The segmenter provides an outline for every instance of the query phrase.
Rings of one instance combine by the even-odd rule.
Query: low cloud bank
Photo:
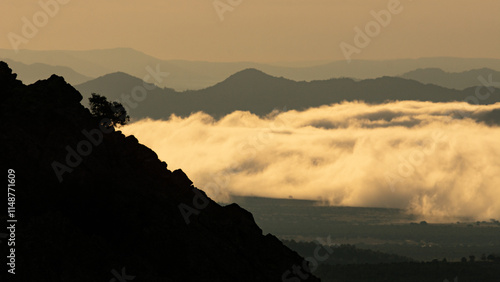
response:
[[[480,106],[463,103],[439,103],[406,101],[375,105],[352,102],[314,108],[304,111],[275,112],[264,118],[245,112],[234,112],[217,121],[204,113],[196,113],[186,118],[173,116],[167,121],[145,119],[121,128],[126,135],[133,134],[144,144],[156,151],[161,159],[167,162],[170,169],[182,168],[200,189],[216,200],[224,201],[232,194],[270,197],[312,199],[331,205],[386,207],[402,208],[430,220],[441,221],[467,217],[482,220],[500,217],[500,128],[486,118],[499,111],[500,104]]]

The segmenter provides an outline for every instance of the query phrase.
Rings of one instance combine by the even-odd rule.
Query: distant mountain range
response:
[[[68,83],[76,85],[93,79],[95,77],[86,76],[79,73],[68,67],[64,66],[56,66],[40,63],[25,64],[9,59],[1,59],[10,65],[14,69],[15,69],[18,75],[18,79],[22,81],[26,84],[31,84],[43,78],[47,78],[54,74],[58,75],[63,76]]]
[[[394,77],[386,77],[357,81],[347,78],[299,82],[279,77],[274,77],[255,69],[246,69],[231,76],[216,85],[204,89],[179,92],[166,88],[157,88],[148,91],[152,86],[137,78],[124,73],[118,73],[110,74],[76,86],[86,100],[93,93],[98,93],[106,96],[111,100],[118,100],[127,107],[132,118],[142,118],[149,117],[157,119],[166,119],[172,114],[186,116],[195,112],[202,111],[216,117],[220,117],[237,110],[248,111],[263,116],[276,109],[300,110],[345,101],[364,101],[368,103],[382,103],[386,101],[405,100],[430,101],[435,102],[465,101],[467,97],[476,95],[476,87],[469,88],[462,90],[451,89],[431,84],[425,84],[409,79]],[[479,104],[490,104],[500,102],[500,90],[497,89],[488,99],[479,100]]]
[[[487,68],[476,69],[462,72],[450,73],[452,72],[446,72],[438,68],[428,68],[426,69],[418,69],[401,75],[401,77],[418,81],[427,84],[434,84],[449,88],[458,89],[464,89],[470,87],[484,84],[484,82],[489,82],[489,76],[492,76],[492,81],[497,82],[500,86],[500,72]]]
[[[355,79],[365,79],[386,76],[398,76],[420,68],[439,68],[447,72],[463,72],[473,69],[488,68],[493,70],[500,71],[500,59],[438,58],[401,59],[377,61],[354,60],[350,63],[343,61],[326,62],[278,63],[235,62],[212,62],[177,60],[162,60],[129,48],[80,51],[44,51],[22,50],[16,54],[13,50],[0,49],[0,58],[5,58],[26,64],[39,63],[69,67],[76,72],[88,77],[97,77],[116,72],[123,72],[142,79],[153,71],[169,73],[168,77],[160,82],[150,78],[148,81],[162,87],[168,87],[180,91],[189,89],[193,90],[205,88],[215,84],[235,73],[250,68],[254,68],[277,77],[283,77],[298,81],[324,80],[334,78],[349,77]]]
[[[82,96],[62,78],[55,75],[28,86],[19,81],[6,63],[0,61],[0,110],[1,120],[0,154],[10,180],[9,193],[17,197],[15,218],[24,224],[9,223],[20,235],[16,245],[0,244],[0,253],[11,255],[10,264],[15,266],[15,262],[31,271],[17,271],[15,280],[7,271],[0,272],[0,281],[118,281],[133,281],[137,275],[137,281],[249,281],[280,281],[297,266],[305,276],[301,281],[320,282],[310,272],[304,259],[281,243],[275,236],[263,233],[251,213],[234,204],[221,206],[213,201],[180,170],[170,171],[155,152],[143,145],[133,136],[126,136],[112,128],[103,127],[100,119],[93,116],[80,103]]]

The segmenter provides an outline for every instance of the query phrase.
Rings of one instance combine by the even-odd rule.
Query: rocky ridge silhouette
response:
[[[159,160],[155,152],[143,145],[133,136],[124,136],[119,130],[105,133],[106,129],[98,127],[99,121],[92,117],[88,109],[81,105],[82,96],[62,78],[54,75],[31,85],[23,85],[5,62],[0,62],[0,111],[2,115],[0,145],[4,171],[9,168],[16,171],[16,215],[18,220],[16,232],[16,278],[22,281],[276,281],[296,277],[302,281],[320,281],[309,273],[302,257],[285,246],[271,234],[263,235],[250,213],[235,204],[221,206],[208,198],[203,191],[199,190],[181,170],[169,171],[166,163]],[[0,244],[1,254],[8,253],[7,244]],[[2,272],[0,280],[4,281],[6,272]]]

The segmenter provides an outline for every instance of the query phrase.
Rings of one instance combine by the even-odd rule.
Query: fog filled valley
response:
[[[434,222],[454,222],[458,220],[487,220],[500,218],[500,148],[498,144],[500,128],[484,121],[486,116],[499,111],[500,104],[481,106],[462,102],[438,103],[409,101],[370,105],[360,102],[348,102],[300,111],[284,111],[286,104],[263,118],[247,112],[237,111],[218,119],[200,112],[184,118],[173,116],[167,120],[139,120],[120,129],[126,134],[133,134],[144,144],[151,148],[174,169],[183,168],[197,186],[202,187],[211,198],[221,202],[229,200],[230,195],[316,200],[320,205],[331,206],[379,207],[403,209],[423,220]]]
[[[498,143],[500,132],[497,121],[500,104],[478,105],[462,102],[439,103],[414,101],[387,102],[380,105],[354,101],[322,106],[301,111],[287,110],[286,105],[280,105],[271,113],[260,116],[247,112],[237,111],[217,119],[200,111],[182,118],[173,114],[166,120],[140,119],[119,129],[126,134],[132,134],[157,153],[160,159],[167,160],[170,168],[183,168],[197,186],[203,187],[208,196],[224,205],[235,202],[251,212],[260,228],[283,239],[286,244],[314,263],[313,273],[329,282],[345,270],[328,268],[327,265],[375,263],[404,263],[441,260],[458,262],[471,256],[484,259],[500,250],[500,176],[500,147]],[[313,255],[313,249],[321,244],[336,246],[323,262]],[[458,272],[463,266],[450,265],[449,273]],[[415,266],[410,265],[400,265],[408,275]],[[370,255],[362,250],[383,252]]]
[[[354,1],[211,0],[83,1],[55,0],[5,0],[1,5],[3,13],[0,33],[0,154],[6,182],[1,220],[6,227],[0,231],[0,254],[4,259],[0,282],[104,282],[500,282],[500,52],[499,0],[469,1],[358,0]]]
[[[50,260],[85,261],[81,268],[92,269],[84,276],[90,279],[107,276],[111,267],[116,278],[121,263],[129,265],[129,272],[157,281],[236,281],[301,281],[458,281],[493,281],[500,276],[500,146],[500,90],[494,76],[485,76],[490,83],[461,90],[455,90],[405,79],[387,77],[370,80],[337,79],[305,83],[272,77],[258,70],[243,70],[213,86],[199,91],[173,92],[125,74],[114,75],[88,82],[92,89],[80,86],[78,90],[56,75],[29,85],[22,84],[6,63],[0,63],[0,84],[3,89],[2,112],[12,123],[3,124],[2,154],[24,175],[20,177],[25,188],[19,194],[21,215],[28,223],[18,229],[22,236],[18,254],[48,253],[55,237],[66,246],[50,253],[50,259],[35,257],[21,262],[31,268],[40,266],[49,279],[68,278],[75,270],[64,263],[63,270],[50,264]],[[34,272],[21,274],[27,282],[37,276]],[[250,103],[250,111],[238,98]],[[44,192],[53,188],[57,196]],[[137,97],[137,89],[146,94]],[[191,273],[193,264],[199,270]],[[248,263],[265,260],[258,265]]]
[[[157,0],[137,1],[5,0],[0,3],[3,13],[0,28],[0,153],[5,184],[0,219],[5,226],[0,232],[0,253],[4,266],[0,272],[0,282],[450,282],[500,282],[500,52],[500,1],[326,0],[303,1],[263,0]]]

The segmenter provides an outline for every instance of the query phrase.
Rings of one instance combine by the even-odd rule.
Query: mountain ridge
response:
[[[306,265],[300,256],[286,247],[275,237],[269,234],[264,235],[249,212],[234,204],[222,207],[208,198],[181,170],[170,171],[152,150],[143,145],[133,136],[124,136],[121,132],[102,127],[99,120],[91,116],[90,111],[81,105],[82,95],[61,77],[55,75],[30,85],[24,85],[4,62],[0,62],[0,112],[2,116],[0,144],[0,150],[5,164],[16,173],[17,220],[24,223],[17,227],[18,239],[16,249],[18,264],[31,271],[20,271],[16,277],[22,281],[110,281],[113,271],[133,275],[139,281],[278,281],[293,267]],[[319,281],[304,269],[308,281]],[[0,244],[1,251],[7,253],[7,244]],[[0,276],[3,281],[7,272],[2,272]]]
[[[42,77],[48,77],[52,74],[57,74],[65,77],[65,79],[69,82],[73,84],[80,84],[95,79],[92,77],[86,76],[77,72],[70,68],[65,66],[57,66],[39,63],[26,64],[9,59],[0,59],[8,63],[12,68],[16,69],[17,75],[20,80],[27,84],[31,84],[37,81]]]
[[[350,78],[333,78],[326,80],[302,81],[296,81],[280,77],[275,77],[255,69],[246,69],[230,76],[215,85],[199,90],[192,90],[177,92],[171,89],[165,89],[157,88],[147,91],[146,98],[130,110],[131,117],[138,119],[148,117],[156,119],[168,119],[172,113],[181,116],[187,116],[195,112],[201,111],[218,118],[237,110],[248,111],[263,117],[277,108],[283,108],[299,110],[346,101],[364,101],[368,103],[383,103],[387,101],[410,100],[438,102],[465,101],[470,97],[476,97],[476,87],[469,88],[462,90],[449,89],[441,86],[430,84],[424,84],[420,82],[399,77],[385,77],[356,81]],[[123,85],[127,83],[107,83],[105,76],[98,84],[92,81],[75,86],[85,97],[89,97],[91,92],[101,92],[105,85]],[[102,93],[113,100],[120,100],[122,93],[130,93],[134,87],[139,87],[143,84],[136,78],[130,79],[136,81],[136,85],[119,89],[121,90]],[[484,100],[477,100],[481,104],[491,104],[500,101],[500,90]]]
[[[55,64],[69,67],[86,76],[95,77],[118,71],[122,71],[141,78],[148,74],[148,68],[156,69],[158,67],[160,71],[170,73],[169,79],[159,82],[155,82],[158,86],[172,88],[178,91],[202,89],[213,85],[233,74],[246,68],[256,68],[277,77],[281,76],[296,81],[349,77],[356,79],[363,79],[387,76],[397,76],[419,68],[438,67],[446,71],[463,71],[476,68],[487,67],[500,71],[500,59],[466,58],[443,57],[429,58],[381,60],[354,60],[350,63],[343,61],[320,62],[293,66],[267,62],[216,62],[161,59],[130,48],[117,48],[113,49],[85,50],[76,51],[64,50],[55,51],[51,50],[44,51],[20,50],[18,54],[12,50],[0,49],[0,57],[8,58],[25,63],[38,63]]]
[[[490,68],[485,68],[473,69],[461,72],[448,72],[438,68],[420,68],[399,76],[401,77],[418,81],[427,84],[433,84],[445,87],[459,90],[481,85],[492,82],[497,82],[500,86],[500,71],[496,71]],[[491,76],[492,81],[489,80]]]

